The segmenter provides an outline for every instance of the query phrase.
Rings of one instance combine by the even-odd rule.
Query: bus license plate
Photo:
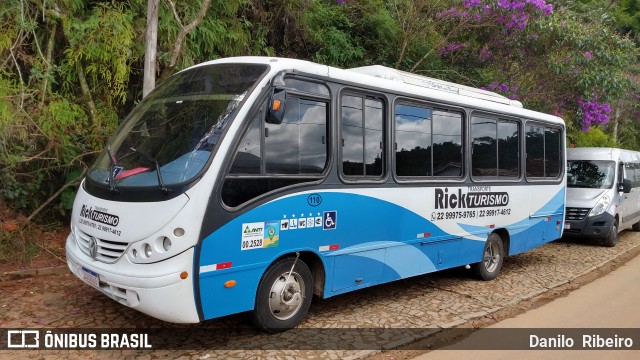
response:
[[[99,288],[99,278],[98,274],[84,267],[82,267],[83,273],[83,280],[97,288]]]

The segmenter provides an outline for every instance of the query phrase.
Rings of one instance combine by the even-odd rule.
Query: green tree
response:
[[[305,59],[345,68],[373,64],[379,64],[494,91],[523,102],[527,108],[557,114],[566,119],[571,142],[582,144],[605,144],[640,149],[638,38],[638,1],[558,0],[553,2],[516,0],[342,0],[158,0],[158,30],[156,72],[160,80],[190,65],[222,57],[241,55],[283,56]],[[63,210],[71,205],[76,184],[114,129],[141,98],[148,0],[3,0],[0,6],[0,20],[3,24],[0,41],[0,162],[4,170],[0,175],[0,199],[13,207],[32,214],[36,209]]]
[[[387,45],[394,43],[398,29],[396,23],[382,1],[378,0],[355,1],[339,3],[335,1],[324,0],[326,1],[312,1],[310,6],[302,18],[303,31],[308,41],[312,60],[329,65],[346,68],[372,64],[388,64],[390,59],[394,56],[396,49]]]

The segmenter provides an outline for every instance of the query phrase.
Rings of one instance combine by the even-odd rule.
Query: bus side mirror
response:
[[[622,185],[621,183],[619,186],[619,191],[621,191],[624,193],[630,193],[632,188],[632,183],[630,179],[623,179]]]
[[[278,125],[282,123],[284,116],[286,105],[286,91],[282,89],[275,88],[269,102],[269,107],[266,122],[270,124],[274,124]]]

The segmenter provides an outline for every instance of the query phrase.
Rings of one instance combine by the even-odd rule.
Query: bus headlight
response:
[[[143,253],[146,258],[147,258],[151,257],[152,253],[152,249],[150,245],[147,243],[146,242],[143,246]]]
[[[600,199],[597,204],[593,207],[588,216],[596,216],[601,214],[605,212],[608,208],[610,204],[610,197],[607,195],[603,195]]]
[[[179,228],[172,229],[170,233],[163,232],[132,243],[129,246],[126,253],[129,261],[136,264],[149,264],[169,259],[195,245],[193,243],[189,243],[183,228]]]
[[[164,237],[162,242],[162,246],[164,250],[165,251],[169,251],[171,247],[171,241],[168,237]]]

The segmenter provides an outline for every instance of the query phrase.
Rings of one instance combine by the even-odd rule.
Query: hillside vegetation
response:
[[[206,60],[239,55],[261,55],[300,58],[344,68],[377,64],[494,91],[522,102],[528,108],[561,116],[568,124],[568,143],[577,145],[606,145],[640,150],[638,38],[640,11],[639,1],[451,0],[159,0],[158,53],[156,75],[158,82],[181,69]],[[0,70],[0,206],[47,223],[67,217],[79,180],[119,123],[141,99],[148,3],[152,0],[1,0]]]

